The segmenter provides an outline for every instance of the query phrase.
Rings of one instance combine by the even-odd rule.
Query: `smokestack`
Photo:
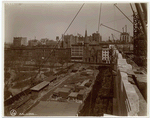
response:
[[[124,27],[122,28],[123,30],[124,33]]]
[[[127,25],[125,25],[125,31],[127,34]]]

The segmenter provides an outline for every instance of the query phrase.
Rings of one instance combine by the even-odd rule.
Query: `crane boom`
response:
[[[117,30],[112,28],[105,25],[101,24],[103,26],[110,29],[120,33],[123,33]]]
[[[133,23],[122,11],[118,8],[116,4],[113,5],[126,17],[133,25]]]

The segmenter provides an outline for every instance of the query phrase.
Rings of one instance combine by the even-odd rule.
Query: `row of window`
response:
[[[82,56],[84,54],[80,53],[72,53],[72,56]]]
[[[70,51],[83,51],[83,49],[73,49]]]
[[[78,54],[78,52],[82,53],[84,51],[72,51],[71,53],[77,52]]]
[[[72,47],[74,48],[70,48],[73,49],[83,49],[83,47]]]

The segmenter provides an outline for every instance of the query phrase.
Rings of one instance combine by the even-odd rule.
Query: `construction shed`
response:
[[[76,86],[75,88],[75,92],[79,92],[79,91],[84,89],[86,87],[84,86]]]
[[[85,86],[85,84],[89,82],[89,78],[88,80],[84,80],[80,86]]]
[[[69,97],[72,101],[72,99],[77,99],[78,92],[72,92],[68,95],[68,99]]]
[[[61,88],[59,92],[60,97],[65,98],[67,98],[69,94],[71,91],[71,89],[69,88]]]
[[[84,90],[80,90],[77,96],[77,99],[82,100],[83,100],[83,99],[85,95],[85,91]]]
[[[43,90],[45,88],[49,85],[49,82],[45,81],[42,82],[35,86],[30,89],[32,94],[32,99],[34,99],[38,97],[38,96]]]
[[[64,85],[64,88],[70,88],[73,92],[75,89],[75,85]]]
[[[55,91],[53,93],[54,96],[59,96],[59,92],[61,89],[62,88],[59,88],[55,89]]]

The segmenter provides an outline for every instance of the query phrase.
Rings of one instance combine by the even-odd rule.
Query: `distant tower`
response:
[[[61,46],[62,45],[58,43],[59,39],[59,36],[56,36],[56,39],[58,46],[59,49]]]
[[[87,44],[88,43],[87,38],[87,28],[85,31],[85,36],[84,43]]]

